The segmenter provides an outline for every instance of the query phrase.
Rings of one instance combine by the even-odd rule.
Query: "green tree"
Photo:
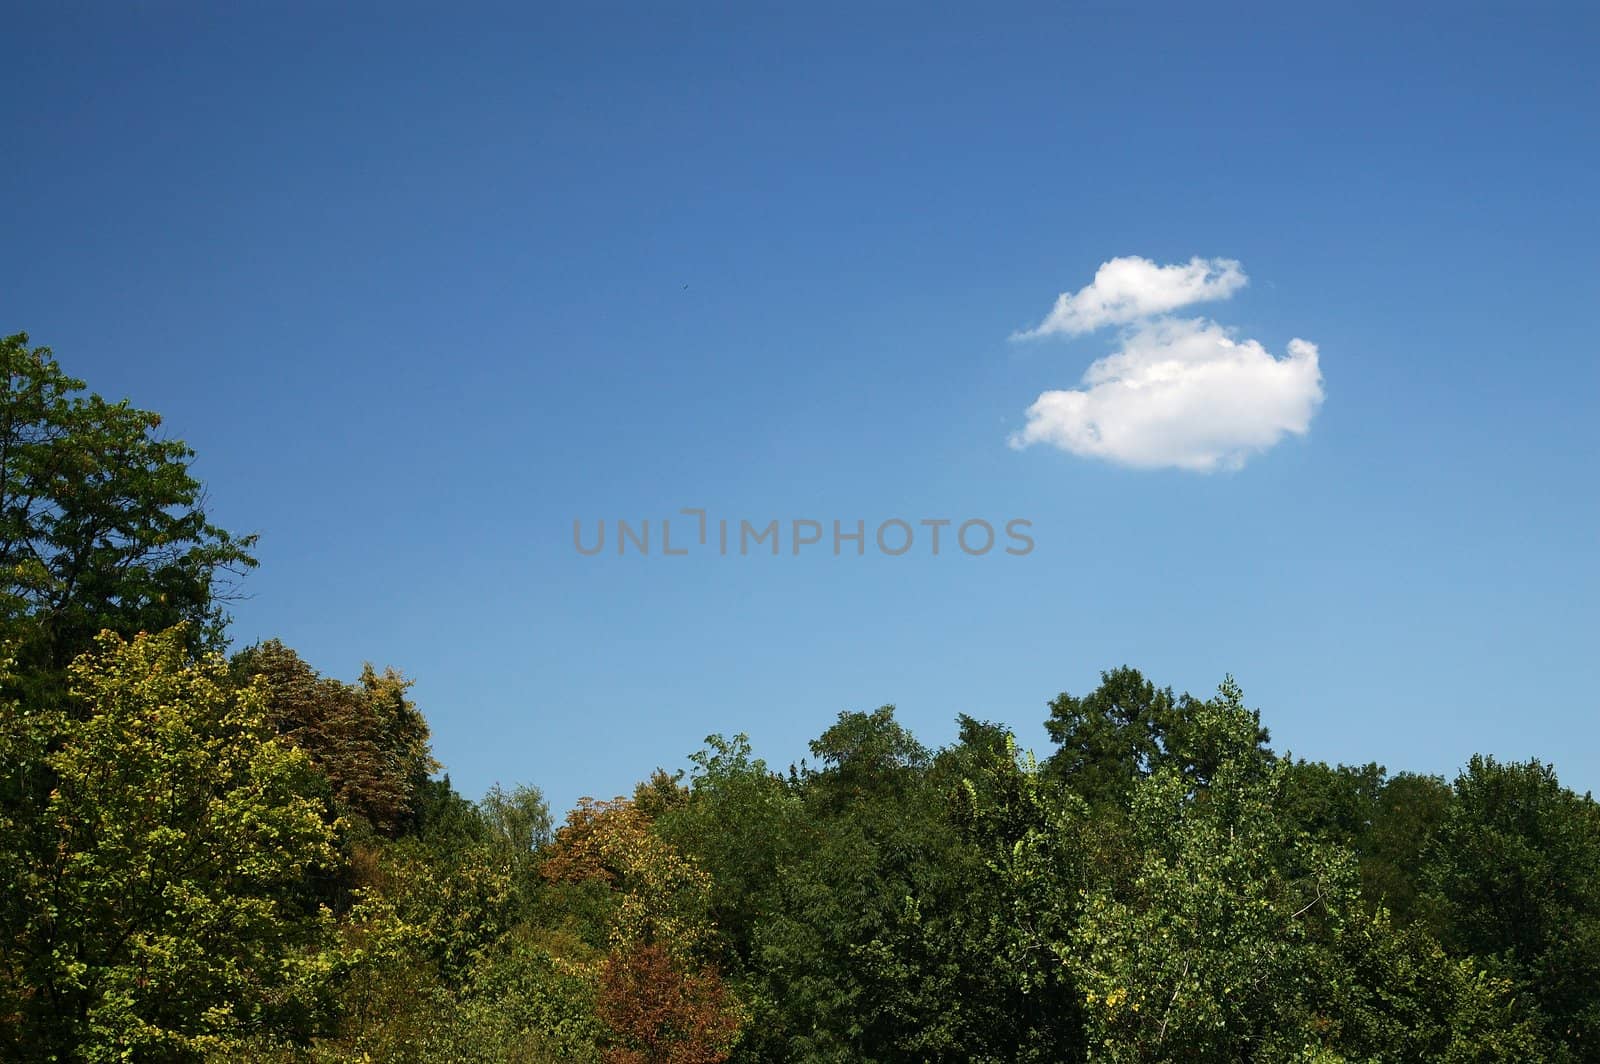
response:
[[[1487,960],[1531,993],[1548,1022],[1547,1033],[1563,1046],[1569,1060],[1593,1060],[1600,1056],[1600,841],[1600,805],[1561,786],[1552,767],[1536,761],[1503,764],[1491,757],[1475,756],[1454,783],[1454,799],[1428,851],[1423,879],[1438,932],[1448,948]]]
[[[1080,915],[1081,895],[1088,882],[1085,846],[1089,812],[1082,798],[1050,783],[1030,753],[1019,753],[1013,736],[1000,726],[962,716],[958,741],[937,754],[930,775],[930,789],[945,799],[937,805],[959,832],[960,845],[940,856],[940,893],[922,901],[915,925],[928,937],[921,956],[940,959],[952,974],[946,999],[935,1004],[949,1037],[940,1054],[944,1059],[983,1061],[1063,1061],[1081,1059],[1084,1052],[1081,998],[1066,960],[1070,933]],[[908,970],[910,986],[938,986],[927,976],[941,969],[924,963]]]
[[[1171,688],[1158,688],[1135,669],[1125,666],[1102,673],[1100,687],[1082,698],[1064,692],[1051,702],[1045,728],[1058,748],[1045,763],[1048,773],[1064,782],[1098,810],[1126,805],[1133,786],[1162,767],[1170,766],[1203,785],[1217,769],[1224,752],[1214,746],[1214,734],[1196,719],[1207,703],[1187,694],[1175,698]],[[1264,750],[1269,737],[1257,718],[1254,745]],[[1223,685],[1224,698],[1236,693],[1230,677]]]
[[[1295,851],[1273,811],[1284,781],[1284,765],[1257,749],[1258,722],[1226,689],[1223,698],[1199,711],[1195,725],[1220,757],[1208,789],[1201,789],[1170,765],[1136,784],[1130,814],[1143,857],[1136,876],[1123,890],[1109,883],[1091,890],[1075,935],[1074,967],[1083,990],[1094,1054],[1112,1060],[1189,1060],[1286,1059],[1304,1021],[1305,987],[1317,977],[1309,923],[1327,918],[1330,896],[1343,900],[1355,878],[1354,862],[1333,852]]]
[[[1359,851],[1370,833],[1379,796],[1384,785],[1385,769],[1374,763],[1359,767],[1345,765],[1331,766],[1323,762],[1295,761],[1287,754],[1283,812],[1294,829],[1324,841],[1335,842]]]
[[[1040,778],[1000,728],[965,719],[959,744],[933,756],[885,709],[844,714],[811,747],[821,765],[778,777],[751,756],[745,739],[713,740],[696,759],[690,801],[666,821],[712,873],[719,927],[737,942],[734,976],[754,1015],[737,1057],[748,1060],[869,1061],[1065,1060],[1079,1047],[1077,1007],[1060,959],[1047,946],[1063,939],[1076,910],[1078,833],[1071,814],[1051,804]]]
[[[1301,766],[1262,749],[1259,716],[1244,708],[1238,687],[1230,681],[1189,718],[1196,749],[1209,752],[1209,768],[1167,765],[1134,786],[1130,816],[1140,858],[1131,878],[1096,884],[1087,894],[1083,916],[1074,929],[1072,964],[1083,991],[1093,1058],[1119,1061],[1376,1060],[1515,1061],[1544,1058],[1545,1048],[1508,982],[1467,961],[1455,962],[1418,928],[1395,928],[1386,912],[1363,905],[1355,853],[1348,847],[1302,830],[1308,807],[1328,833],[1336,833],[1342,803],[1320,800],[1347,792],[1373,773],[1317,773],[1309,804]]]
[[[528,785],[517,785],[508,791],[495,783],[478,804],[479,815],[484,824],[490,846],[510,868],[512,879],[519,896],[519,911],[528,913],[534,904],[539,888],[538,866],[542,851],[552,842],[552,826],[548,805],[539,789]]]
[[[249,552],[255,537],[234,537],[207,520],[202,487],[188,472],[193,453],[180,441],[160,438],[160,415],[83,392],[84,382],[64,375],[48,348],[30,347],[26,333],[0,339],[0,581],[0,636],[11,641],[21,674],[59,672],[105,628],[127,635],[164,630],[183,621],[193,646],[216,648],[222,643],[224,578],[256,565]]]
[[[894,719],[894,707],[885,705],[871,712],[841,712],[835,723],[809,744],[812,752],[824,768],[808,779],[808,790],[814,799],[839,807],[850,802],[901,795],[914,786],[931,753]]]
[[[1441,777],[1402,772],[1387,780],[1378,794],[1365,844],[1361,851],[1363,892],[1371,902],[1388,908],[1398,921],[1410,923],[1422,914],[1420,877],[1433,839],[1444,822],[1454,798],[1453,788]]]
[[[109,632],[71,666],[72,707],[10,703],[0,707],[0,764],[12,784],[20,774],[46,773],[54,785],[38,807],[10,806],[0,824],[3,934],[6,947],[0,959],[0,1034],[8,1059],[187,1060],[225,1050],[247,1035],[263,1031],[304,1035],[312,1025],[326,979],[317,948],[327,934],[327,916],[310,899],[307,883],[338,859],[314,774],[305,755],[275,738],[265,716],[263,689],[233,687],[220,656],[192,657],[187,632],[177,629],[127,640]]]
[[[748,737],[740,733],[729,740],[719,735],[707,736],[705,748],[690,757],[694,767],[687,799],[673,804],[657,821],[661,834],[711,874],[710,916],[718,931],[719,959],[734,972],[745,969],[751,961],[756,927],[773,902],[772,894],[785,865],[804,849],[809,836],[798,794],[752,753]]]

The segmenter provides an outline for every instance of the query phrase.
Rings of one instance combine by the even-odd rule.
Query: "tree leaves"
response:
[[[32,770],[48,769],[54,784],[45,802],[32,808],[12,806],[6,847],[8,863],[26,863],[30,872],[4,894],[8,947],[0,975],[0,1014],[17,1014],[27,1034],[19,1056],[83,1049],[89,1059],[199,1054],[263,1023],[291,1023],[305,989],[296,974],[328,932],[327,917],[308,898],[306,886],[317,871],[337,863],[332,831],[305,754],[276,740],[266,720],[260,688],[235,689],[220,658],[191,658],[185,630],[124,639],[108,631],[71,668],[74,710],[30,712],[12,704],[3,713],[4,746]]]
[[[194,454],[183,442],[160,437],[160,415],[81,393],[84,383],[63,374],[47,347],[29,347],[26,333],[0,339],[0,588],[0,633],[13,642],[19,663],[27,670],[62,670],[104,628],[128,635],[162,630],[186,621],[193,646],[217,648],[223,635],[223,578],[254,567],[254,536],[236,537],[206,520],[202,487],[188,472]]]

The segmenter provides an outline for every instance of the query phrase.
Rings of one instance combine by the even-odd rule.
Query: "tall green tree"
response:
[[[1429,848],[1423,877],[1436,928],[1447,946],[1490,962],[1534,997],[1547,1021],[1549,1034],[1572,1060],[1600,1060],[1600,805],[1563,787],[1550,766],[1540,762],[1502,763],[1491,757],[1475,756],[1454,783],[1454,799]]]
[[[962,716],[958,741],[937,754],[930,775],[931,789],[945,800],[937,805],[959,832],[960,844],[940,856],[939,892],[925,897],[913,926],[928,940],[920,956],[944,959],[951,974],[946,999],[937,1003],[948,1038],[941,1056],[951,1060],[1056,1062],[1081,1059],[1084,1049],[1081,999],[1064,949],[1080,913],[1082,892],[1087,885],[1086,844],[1089,809],[1080,797],[1050,782],[1030,754],[1018,751],[1013,735],[998,725]],[[939,986],[925,975],[941,971],[932,965],[904,965],[909,987]],[[898,957],[915,958],[918,953],[899,949]]]
[[[921,936],[897,933],[909,900],[929,892],[928,876],[957,835],[941,821],[926,784],[928,751],[884,707],[868,713],[845,713],[810,746],[821,766],[778,776],[750,755],[747,740],[713,738],[696,758],[689,800],[663,817],[663,828],[711,873],[711,899],[723,958],[753,1016],[735,1055],[738,1060],[792,1059],[818,1061],[932,1059],[926,1045],[918,1057],[910,1046],[924,1035],[922,1028],[938,1021],[934,994],[906,995],[903,968],[892,954]]]
[[[1375,763],[1357,767],[1346,765],[1331,766],[1323,762],[1291,761],[1287,766],[1284,793],[1285,803],[1284,814],[1295,828],[1325,841],[1335,842],[1360,851],[1371,831],[1380,795],[1385,784],[1385,770]]]
[[[1232,697],[1202,711],[1197,722],[1222,757],[1210,787],[1203,790],[1170,765],[1139,781],[1132,792],[1131,820],[1143,859],[1129,884],[1102,883],[1087,894],[1084,916],[1073,931],[1072,964],[1085,994],[1090,1040],[1098,1056],[1112,1060],[1199,1060],[1286,1059],[1305,1019],[1304,989],[1316,974],[1310,923],[1327,917],[1320,905],[1354,879],[1353,862],[1330,854],[1294,852],[1273,810],[1285,777],[1282,764],[1255,748],[1256,722]]]
[[[182,622],[196,647],[220,647],[227,577],[254,566],[253,536],[236,537],[209,522],[202,485],[189,473],[193,452],[181,441],[162,438],[160,415],[83,392],[84,382],[64,374],[47,347],[30,347],[27,333],[0,338],[0,627],[0,638],[10,642],[21,672],[58,673],[105,628],[127,635],[164,630]]]
[[[693,769],[688,797],[674,803],[657,818],[658,830],[681,851],[693,856],[711,875],[710,916],[718,930],[719,961],[736,974],[752,964],[756,928],[774,904],[773,894],[786,865],[807,849],[811,841],[812,823],[806,818],[798,792],[753,754],[748,737],[740,733],[730,739],[719,735],[707,736],[705,748],[690,757]],[[642,793],[654,793],[660,790],[665,774],[657,772],[655,788]]]

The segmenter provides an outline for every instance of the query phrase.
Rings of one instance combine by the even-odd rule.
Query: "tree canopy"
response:
[[[126,635],[184,624],[197,644],[216,648],[224,637],[221,579],[254,566],[254,536],[236,536],[208,522],[202,487],[188,472],[193,453],[180,441],[160,437],[161,415],[85,393],[83,381],[64,375],[48,347],[30,347],[26,333],[0,338],[0,372],[5,376],[0,402],[0,629],[21,664],[33,670],[61,670],[105,628]]]
[[[474,801],[437,773],[428,724],[402,673],[363,664],[353,683],[321,675],[282,641],[266,640],[225,658],[224,577],[250,565],[249,542],[209,525],[184,444],[157,437],[157,416],[96,398],[19,335],[0,345],[9,380],[0,407],[0,736],[0,1058],[10,1061],[555,1062],[715,1064],[722,1061],[886,1062],[1585,1061],[1600,1059],[1600,806],[1562,785],[1550,764],[1474,757],[1454,780],[1280,754],[1232,676],[1203,698],[1159,686],[1129,665],[1105,671],[1094,689],[1049,701],[1042,761],[1000,723],[961,715],[946,746],[925,745],[888,706],[837,713],[798,764],[772,768],[744,734],[707,736],[681,772],[646,771],[631,796],[583,800],[557,823],[537,786],[496,786]]]

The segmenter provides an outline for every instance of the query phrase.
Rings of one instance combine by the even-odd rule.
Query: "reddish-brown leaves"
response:
[[[607,1064],[716,1064],[727,1059],[740,1025],[739,1011],[713,969],[691,970],[658,945],[635,945],[612,951],[602,967],[597,1015],[612,1031],[616,1042],[605,1053]]]

